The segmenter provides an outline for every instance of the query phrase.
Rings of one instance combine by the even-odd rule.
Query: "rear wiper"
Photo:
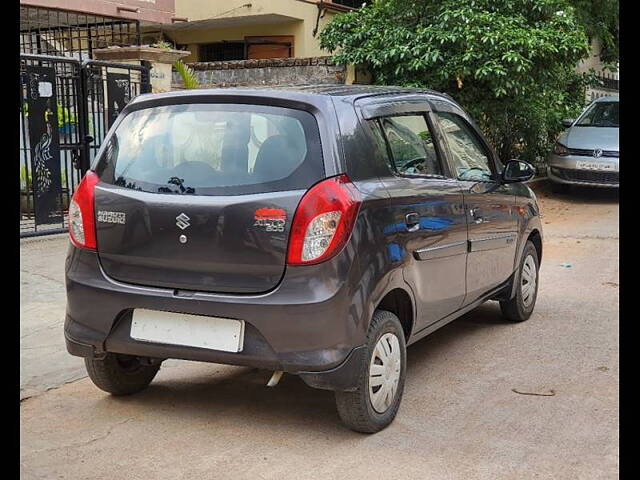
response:
[[[172,184],[178,186],[178,187],[180,191],[178,192],[174,192],[172,193],[190,194],[194,194],[196,190],[192,187],[185,187],[183,183],[184,183],[184,179],[180,179],[179,177],[171,177],[167,183]]]

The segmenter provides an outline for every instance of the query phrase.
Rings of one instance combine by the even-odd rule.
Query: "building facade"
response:
[[[143,28],[144,38],[162,38],[171,42],[178,48],[192,52],[184,60],[188,63],[297,57],[315,57],[326,55],[320,48],[317,33],[338,13],[348,11],[362,4],[361,0],[230,0],[226,1],[194,0],[176,0],[174,23],[164,25],[155,31],[151,28]]]
[[[20,54],[41,54],[74,57],[83,60],[93,57],[93,50],[114,46],[141,45],[141,28],[158,28],[164,24],[171,24],[175,17],[175,7],[174,0],[121,0],[117,2],[112,0],[20,0]]]
[[[611,71],[606,69],[600,57],[601,45],[597,38],[592,40],[591,45],[591,50],[589,56],[581,62],[576,71],[586,73],[593,70],[596,74],[601,83],[601,87],[589,87],[586,92],[587,101],[592,101],[599,97],[611,95],[617,95],[619,91],[619,70]]]

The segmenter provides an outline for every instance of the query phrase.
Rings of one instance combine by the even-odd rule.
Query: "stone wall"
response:
[[[298,58],[262,59],[231,61],[190,63],[189,66],[194,70],[202,87],[264,86],[273,85],[335,84],[344,84],[347,77],[347,67],[333,63],[330,57],[320,57]],[[172,80],[172,88],[182,89],[182,80],[174,70]]]

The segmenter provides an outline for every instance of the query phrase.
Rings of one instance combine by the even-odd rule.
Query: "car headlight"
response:
[[[553,154],[561,156],[565,156],[569,155],[569,150],[565,146],[558,142],[556,142],[554,146]]]

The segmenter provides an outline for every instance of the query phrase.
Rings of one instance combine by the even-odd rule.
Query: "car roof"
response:
[[[326,85],[273,86],[257,87],[243,87],[176,90],[169,92],[153,94],[145,94],[137,96],[131,103],[150,100],[152,98],[188,98],[192,96],[211,96],[237,94],[245,96],[272,96],[280,98],[300,99],[304,97],[339,97],[353,102],[363,98],[370,97],[391,96],[413,94],[425,94],[453,100],[449,95],[431,90],[410,87],[363,85]]]
[[[594,99],[594,103],[603,102],[619,102],[619,96],[615,95],[617,96],[610,95],[612,96],[604,96],[600,97],[595,100]]]

